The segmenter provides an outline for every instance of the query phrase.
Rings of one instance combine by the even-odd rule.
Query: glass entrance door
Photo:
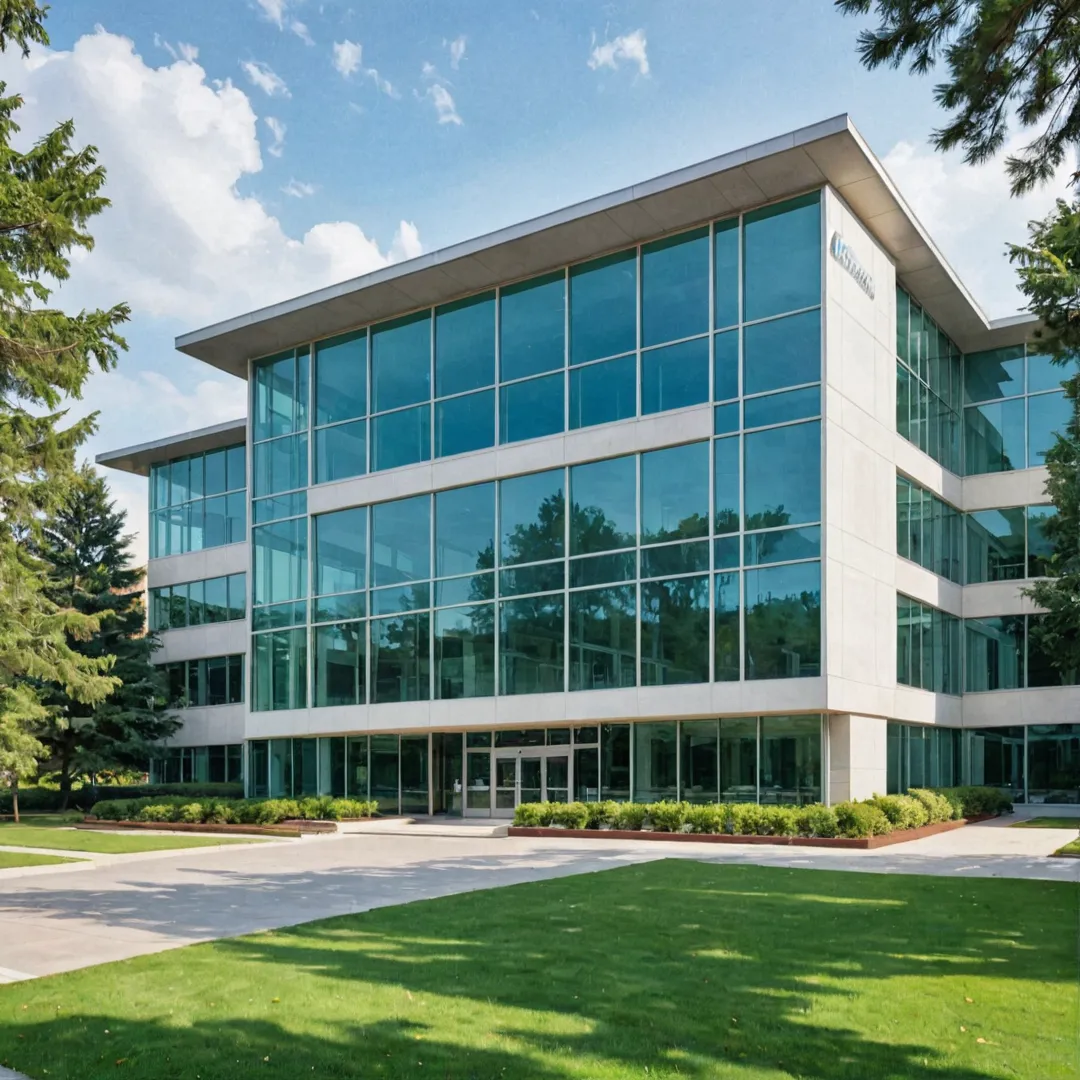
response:
[[[569,781],[570,759],[565,750],[561,748],[555,753],[530,750],[518,756],[494,754],[495,798],[493,812],[495,816],[509,816],[520,803],[547,801],[558,802],[569,802],[570,785]]]
[[[495,804],[493,809],[495,814],[506,814],[513,811],[517,804],[518,774],[518,757],[495,757]]]

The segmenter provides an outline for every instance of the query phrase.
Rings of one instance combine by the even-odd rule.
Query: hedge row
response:
[[[231,799],[243,797],[243,785],[239,783],[179,783],[175,784],[105,786],[86,786],[72,790],[68,795],[67,808],[88,811],[97,802],[103,800],[140,799],[154,796],[184,795],[189,799],[198,798]],[[57,812],[63,804],[63,793],[55,787],[33,786],[19,789],[20,810],[24,812]],[[11,790],[5,790],[0,793],[0,814],[10,814],[13,808]]]
[[[94,804],[91,814],[101,820],[170,823],[248,824],[271,825],[292,819],[319,820],[335,820],[372,817],[377,811],[377,802],[334,798],[326,796],[300,799],[206,799],[195,801],[185,796],[159,796],[130,800],[104,800]]]
[[[755,836],[866,837],[984,813],[1011,812],[1012,802],[995,789],[966,788],[937,790],[911,789],[906,795],[876,796],[866,801],[849,801],[829,807],[817,803],[806,806],[766,806],[748,803],[694,805],[686,802],[665,801],[648,804],[606,802],[590,803],[528,803],[517,806],[513,824],[523,827],[561,827],[571,829],[605,829]]]

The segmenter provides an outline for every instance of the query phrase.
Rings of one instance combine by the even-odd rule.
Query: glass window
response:
[[[494,603],[444,609],[435,612],[435,636],[436,698],[443,699],[487,697],[494,695],[495,658],[494,653]]]
[[[1031,802],[1042,802],[1058,804],[1075,804],[1080,802],[1080,724],[1028,725],[1027,732],[1028,797]]]
[[[312,622],[328,622],[361,618],[367,615],[366,593],[355,593],[339,594],[318,599],[312,605]]]
[[[1024,793],[1024,748],[1025,730],[1021,725],[997,728],[968,730],[965,734],[968,745],[966,755],[969,765],[968,783],[980,786],[999,787],[1008,790],[1014,799],[1022,801]]]
[[[356,591],[364,588],[366,584],[367,527],[368,507],[359,507],[313,517],[313,530],[315,550],[315,591],[317,595]]]
[[[429,700],[429,679],[430,617],[428,611],[388,618],[371,620],[371,643],[373,703]]]
[[[431,397],[431,318],[429,312],[425,311],[375,326],[371,333],[371,351],[373,411],[381,412],[426,401]]]
[[[743,394],[752,394],[821,381],[821,345],[820,310],[815,310],[780,319],[776,319],[746,327],[743,332],[744,347]]]
[[[745,535],[745,565],[749,566],[816,558],[820,557],[820,525],[798,529],[777,530]]]
[[[965,357],[964,365],[965,403],[992,401],[1024,393],[1024,346],[1020,345],[970,354]]]
[[[227,491],[226,458],[226,451],[222,449],[206,453],[204,458],[205,476],[204,495],[216,495]]]
[[[1020,507],[973,512],[966,515],[967,550],[966,567],[966,584],[971,583],[1019,579],[1025,577],[1025,509]]]
[[[754,428],[818,416],[821,412],[820,396],[821,391],[819,386],[815,386],[745,399],[744,404],[744,428]]]
[[[666,544],[647,548],[641,552],[641,578],[650,578],[689,574],[697,572],[706,572],[709,568],[709,547],[707,542],[692,542],[686,543]]]
[[[253,554],[253,605],[262,605],[306,597],[307,573],[307,519],[299,518],[261,526],[252,530]]]
[[[503,570],[500,575],[500,592],[501,596],[521,595],[562,589],[565,585],[564,563],[560,561],[542,564],[526,566],[513,570]]]
[[[739,333],[737,329],[714,335],[714,400],[723,401],[735,398],[739,395]]]
[[[709,681],[709,598],[708,576],[698,576],[647,582],[641,585],[641,685],[668,685]]]
[[[744,575],[746,592],[745,651],[747,679],[807,677],[820,675],[821,603],[820,562],[790,564],[746,571]]]
[[[196,581],[188,584],[188,624],[192,626],[201,625],[208,621],[205,617],[204,606],[204,581]]]
[[[746,214],[744,218],[743,251],[744,319],[749,321],[816,305],[821,302],[821,242],[820,194],[815,192],[808,195]]]
[[[684,722],[680,724],[681,751],[680,756],[680,797],[684,800],[696,804],[716,803],[719,799],[718,748],[719,722],[714,720]]]
[[[757,718],[725,718],[720,721],[719,741],[721,802],[757,802],[758,722]]]
[[[820,520],[820,421],[806,423],[757,431],[744,436],[745,452],[745,528],[749,530]]]
[[[319,342],[315,347],[315,422],[317,426],[365,416],[367,412],[367,331],[362,330]]]
[[[706,536],[708,532],[709,443],[701,442],[643,453],[641,457],[641,543],[647,544]]]
[[[740,681],[740,585],[738,573],[722,573],[714,575],[714,610],[715,638],[714,681]]]
[[[395,735],[375,735],[370,737],[369,761],[370,765],[370,798],[377,801],[379,812],[385,814],[396,814],[399,810],[399,737]]]
[[[714,442],[715,532],[723,534],[739,531],[741,497],[740,453],[741,441],[739,436],[718,439]]]
[[[593,260],[570,268],[570,361],[572,365],[632,351],[636,348],[637,326],[637,252],[631,250]]]
[[[506,695],[553,692],[562,692],[564,688],[564,599],[562,593],[500,602],[500,693]]]
[[[300,516],[307,512],[307,496],[305,490],[262,498],[254,501],[252,507],[253,521],[256,525],[286,517]],[[207,531],[209,532],[212,515],[207,514]],[[221,505],[222,499],[208,500],[207,506],[212,502]],[[214,529],[223,527],[215,524]]]
[[[361,420],[316,430],[314,434],[315,444],[315,484],[324,483],[364,475],[367,471],[366,449],[367,443],[367,420]]]
[[[1046,390],[1059,390],[1064,380],[1075,375],[1077,371],[1077,362],[1075,358],[1066,363],[1060,364],[1055,363],[1050,356],[1038,354],[1031,351],[1035,347],[1029,344],[1027,359],[1027,389],[1030,394]]]
[[[501,564],[508,565],[562,558],[564,551],[565,507],[563,469],[545,472],[525,475],[501,481],[499,491]]]
[[[1022,616],[1004,616],[979,619],[965,619],[966,692],[1022,688],[1024,684],[1024,624]]]
[[[253,469],[253,496],[257,497],[307,487],[307,433],[294,435],[255,445]]]
[[[630,776],[631,740],[629,724],[606,724],[601,727],[600,746],[600,770],[601,800],[627,801],[630,797]]]
[[[1044,620],[1043,616],[1027,616],[1027,661],[1026,670],[1027,674],[1026,685],[1030,687],[1043,687],[1067,685],[1076,685],[1080,679],[1080,673],[1073,671],[1063,672],[1052,663],[1051,655],[1044,649],[1042,635]]]
[[[651,723],[636,723],[632,725],[634,744],[633,769],[634,776],[633,799],[637,804],[678,799],[677,754],[677,724],[673,721]]]
[[[1020,398],[971,407],[964,409],[964,467],[966,475],[998,472],[1024,468],[1026,456],[1025,437],[1025,400]]]
[[[436,396],[440,397],[493,385],[495,381],[495,293],[488,292],[436,308],[435,319],[435,362]]]
[[[1062,392],[1036,395],[1027,399],[1028,411],[1028,467],[1036,467],[1045,465],[1046,453],[1055,445],[1058,435],[1067,433],[1069,423],[1073,413],[1073,405]]]
[[[502,386],[500,390],[500,443],[516,442],[561,433],[564,429],[564,375],[560,373]]]
[[[632,584],[570,593],[571,690],[609,689],[636,686],[636,590]]]
[[[431,455],[430,422],[430,406],[426,404],[375,417],[372,421],[373,470],[383,470],[395,468],[430,460]]]
[[[299,431],[307,427],[308,352],[307,347],[252,364],[253,390],[253,409],[252,424],[253,438],[256,442]]]
[[[243,444],[227,448],[226,453],[226,476],[229,491],[247,488],[246,465],[246,448]]]
[[[228,576],[228,619],[233,620],[239,620],[245,618],[246,608],[246,573],[239,573]]]
[[[445,457],[493,447],[495,439],[495,390],[485,390],[478,393],[468,394],[436,402],[435,409],[435,457]]]
[[[561,271],[503,288],[500,292],[500,380],[506,381],[563,368],[565,361],[565,274]]]
[[[708,227],[650,243],[642,246],[642,345],[647,346],[677,340],[703,333],[708,329],[709,283]]]
[[[435,496],[435,576],[440,577],[469,574],[479,570],[488,570],[494,567],[495,506],[495,483],[488,483],[438,492]]]
[[[1052,506],[1033,506],[1027,508],[1027,576],[1032,577],[1046,576],[1049,572],[1050,560],[1056,549],[1047,526],[1057,517],[1057,510]]]
[[[372,550],[373,582],[376,586],[427,580],[431,577],[430,496],[427,494],[377,505],[372,508]]]
[[[642,415],[700,404],[709,400],[709,343],[707,338],[699,338],[642,353]]]
[[[366,625],[362,622],[339,623],[313,627],[312,632],[315,670],[315,707],[364,704],[366,689]]]
[[[570,373],[570,430],[621,420],[635,416],[637,411],[636,356],[631,355],[574,369]]]
[[[225,544],[243,542],[246,538],[246,497],[243,491],[231,492],[226,496],[225,521]],[[212,500],[207,500],[208,507]]]
[[[264,711],[302,708],[306,706],[306,686],[307,678],[306,627],[272,631],[253,635],[254,672],[253,676],[254,698],[253,711]]]
[[[821,718],[817,715],[805,716],[765,716],[761,718],[760,800],[763,804],[801,805],[820,801],[822,790]]]
[[[571,519],[570,555],[589,554],[633,546],[636,541],[636,459],[632,455],[571,467],[570,472]]]
[[[714,325],[719,328],[735,325],[739,320],[739,220],[735,218],[714,224],[714,276],[715,316]]]

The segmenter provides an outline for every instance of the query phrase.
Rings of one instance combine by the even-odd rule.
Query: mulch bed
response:
[[[108,830],[122,831],[141,830],[200,833],[206,834],[271,836],[282,837],[297,837],[305,833],[336,832],[336,824],[332,822],[289,821],[274,825],[250,825],[141,822],[103,821],[88,819],[83,822],[74,824],[74,828],[96,831]]]
[[[886,835],[863,838],[816,838],[781,836],[752,836],[717,834],[698,834],[624,830],[585,830],[511,826],[508,831],[509,836],[596,839],[755,845],[797,846],[868,850],[905,842],[952,831],[970,823],[985,820],[991,815],[936,823],[909,830],[895,831]]]

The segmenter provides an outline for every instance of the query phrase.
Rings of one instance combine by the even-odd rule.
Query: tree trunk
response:
[[[61,755],[60,764],[60,773],[59,788],[61,793],[60,810],[62,812],[67,810],[72,788],[73,778],[70,772],[70,757],[65,748]]]
[[[18,777],[16,773],[11,784],[13,803],[13,815],[15,824],[19,824],[20,820],[19,811],[18,784]]]

